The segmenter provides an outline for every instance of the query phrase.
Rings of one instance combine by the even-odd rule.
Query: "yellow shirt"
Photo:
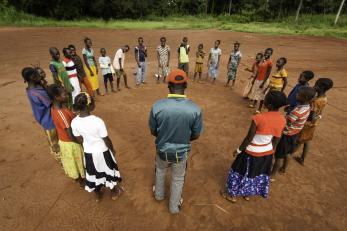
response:
[[[179,55],[180,59],[180,63],[189,63],[189,58],[185,48],[184,47],[180,47],[179,52],[180,50]],[[187,45],[187,50],[189,47],[189,45]]]
[[[270,81],[269,87],[274,88],[281,90],[283,87],[284,83],[284,79],[288,77],[288,74],[286,70],[284,69],[282,69],[271,76]]]

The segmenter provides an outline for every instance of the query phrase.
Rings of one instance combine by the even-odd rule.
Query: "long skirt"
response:
[[[261,157],[255,157],[243,152],[238,155],[232,165],[228,175],[226,185],[227,193],[232,196],[252,196],[259,195],[267,199],[269,193],[270,173],[271,173],[272,161],[273,155],[269,155]]]
[[[90,72],[86,66],[85,67],[85,71],[88,79],[91,85],[93,91],[97,90],[98,88],[99,90],[99,85],[98,74],[96,74],[96,68],[94,65],[90,66],[91,71],[95,74],[92,77],[90,73]]]
[[[253,83],[253,78],[252,78],[248,80],[247,85],[246,85],[244,90],[243,93],[243,97],[244,97],[248,98],[252,90],[253,85],[252,81]]]
[[[85,189],[89,192],[95,191],[99,191],[102,187],[106,187],[112,189],[122,180],[118,168],[117,164],[113,155],[111,151],[108,150],[104,152],[85,153],[84,158],[85,162],[86,182]]]
[[[263,88],[260,88],[260,86],[263,82],[263,80],[255,80],[251,91],[248,97],[252,100],[264,100],[265,96],[265,94],[264,90],[267,88],[268,84],[269,81],[267,80],[268,81],[264,84]]]
[[[65,174],[74,179],[83,178],[85,177],[84,171],[83,160],[83,150],[80,144],[78,144],[74,142],[66,142],[59,140],[59,144],[61,153],[61,160]]]

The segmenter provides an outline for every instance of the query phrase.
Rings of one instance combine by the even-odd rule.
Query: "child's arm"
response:
[[[94,74],[91,69],[88,62],[86,54],[83,54],[83,60],[86,66],[89,71],[91,76],[94,76]]]
[[[211,54],[210,52],[209,54],[207,64],[208,68],[210,66]]]
[[[96,70],[96,74],[98,74],[98,66],[96,60],[95,61],[95,56],[93,56],[93,58]]]
[[[284,82],[282,90],[283,93],[288,83],[287,77],[286,76],[283,80]]]
[[[145,56],[147,59],[147,48],[145,46]]]
[[[71,127],[67,128],[65,128],[65,130],[69,137],[73,142],[82,144],[83,142],[83,141],[82,137],[80,137],[81,139],[79,140],[73,135]]]
[[[160,57],[159,50],[157,50],[157,56],[158,66],[161,67],[160,61]]]
[[[111,149],[111,151],[113,154],[114,156],[116,152],[115,152],[113,144],[111,140],[108,136],[107,136],[103,138],[104,141],[106,146],[110,151]]]
[[[53,78],[55,83],[60,83],[59,79],[58,78],[58,73],[54,65],[52,63],[51,65],[50,63],[49,68],[52,73]]]
[[[218,61],[216,67],[217,69],[219,67],[221,56],[221,52],[218,56]]]
[[[237,151],[236,149],[233,154],[235,156],[246,149],[249,144],[250,144],[254,137],[256,133],[256,125],[254,121],[252,121],[252,122],[247,135],[244,139],[242,143],[239,147]]]
[[[230,55],[228,60],[227,67],[227,72],[229,72],[231,63],[231,55]]]
[[[276,150],[277,145],[280,139],[281,138],[275,137],[274,138],[273,136],[272,141],[273,150]]]
[[[262,84],[258,87],[263,88],[269,77],[272,69],[272,66],[270,66],[267,68],[267,72],[265,78],[262,83]]]
[[[171,53],[169,48],[168,52],[168,56],[167,67],[169,67],[170,59]]]

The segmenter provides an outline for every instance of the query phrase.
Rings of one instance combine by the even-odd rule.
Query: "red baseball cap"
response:
[[[168,78],[168,82],[176,84],[180,84],[188,82],[188,78],[186,74],[183,70],[178,69],[174,69],[169,73]]]

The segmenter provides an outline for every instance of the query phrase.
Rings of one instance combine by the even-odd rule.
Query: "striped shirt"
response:
[[[72,141],[69,136],[66,130],[66,129],[70,128],[72,119],[74,118],[74,115],[73,114],[69,109],[65,108],[58,109],[54,107],[51,108],[51,113],[53,121],[55,125],[58,135],[59,140],[66,142],[70,142]]]
[[[287,124],[285,129],[283,133],[286,135],[291,136],[299,133],[303,128],[309,116],[310,112],[310,105],[308,104],[304,104],[306,105],[299,105],[292,110],[287,116]]]
[[[284,128],[286,124],[286,121],[284,117],[280,112],[276,111],[270,111],[253,116],[253,121],[256,125],[256,133],[251,142],[246,148],[245,152],[253,156],[259,157],[273,154],[274,150],[273,149],[272,141],[273,137],[281,137]]]
[[[77,72],[76,67],[73,61],[71,60],[73,59],[64,58],[64,60],[62,62],[68,74],[69,78],[77,77]]]

